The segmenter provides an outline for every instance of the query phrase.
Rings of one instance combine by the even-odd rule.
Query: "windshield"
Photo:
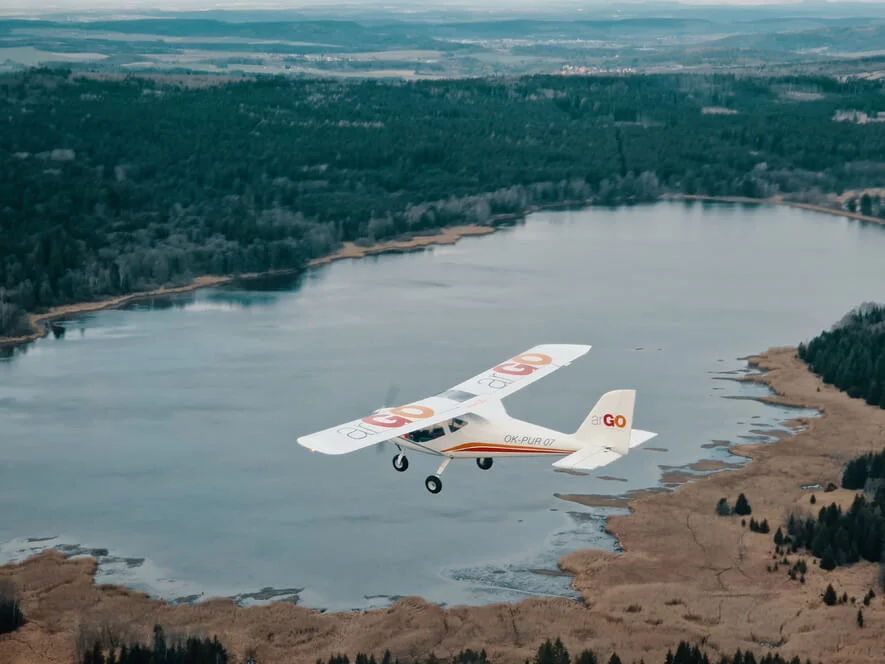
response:
[[[411,441],[419,443],[423,443],[431,441],[441,437],[450,432],[454,433],[467,425],[466,421],[459,418],[453,418],[446,423],[437,423],[428,427],[405,434],[404,438]]]

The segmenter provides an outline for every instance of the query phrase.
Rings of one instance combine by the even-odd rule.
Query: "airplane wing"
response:
[[[382,409],[371,415],[296,439],[299,444],[309,449],[327,454],[345,454],[389,440],[445,420],[465,414],[487,400],[483,397],[475,397],[469,400],[460,402],[446,396],[439,395],[406,405],[390,409]]]
[[[492,368],[467,380],[452,388],[449,392],[461,392],[473,395],[493,396],[499,399],[511,394],[569,364],[589,351],[592,346],[586,345],[554,344],[546,344],[536,346],[499,364]]]
[[[589,345],[544,344],[534,347],[497,365],[491,369],[435,396],[396,408],[385,408],[367,416],[308,435],[299,437],[296,441],[306,448],[328,454],[344,454],[377,444],[468,412],[492,398],[497,399],[512,393],[566,365],[591,350]]]
[[[554,468],[564,469],[585,470],[592,470],[606,465],[622,457],[621,455],[607,448],[602,447],[590,446],[577,451],[557,461],[552,464]]]

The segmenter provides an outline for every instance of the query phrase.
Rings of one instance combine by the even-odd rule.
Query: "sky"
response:
[[[148,12],[152,10],[172,11],[176,10],[187,11],[244,9],[249,10],[273,9],[277,10],[300,9],[316,10],[341,8],[423,12],[428,9],[437,13],[449,9],[462,12],[466,10],[474,14],[529,11],[536,15],[566,11],[597,11],[610,9],[614,15],[620,9],[635,8],[636,4],[698,6],[801,6],[809,8],[826,7],[832,8],[859,4],[885,6],[885,0],[637,0],[616,2],[611,0],[545,0],[541,3],[536,0],[219,0],[0,0],[0,15],[40,15],[71,12],[107,11],[111,15],[135,11]]]
[[[500,10],[522,6],[538,9],[538,0],[223,0],[219,2],[204,0],[48,0],[39,4],[39,10],[47,12],[55,10],[71,11],[103,8],[120,10],[129,9],[174,8],[184,10],[226,9],[235,7],[254,10],[262,8],[287,9],[337,7],[345,6],[383,8],[396,8],[409,6],[431,8],[435,10],[452,9]],[[730,5],[780,5],[803,4],[803,0],[667,0],[667,4]],[[603,0],[555,0],[542,4],[563,7],[571,6],[576,8],[582,6],[597,8],[607,6],[616,9],[618,5],[635,4],[620,2],[607,2]],[[885,4],[885,0],[818,0],[812,4],[854,3]],[[10,4],[36,9],[34,0],[10,0]],[[653,4],[658,4],[660,0],[649,0]]]

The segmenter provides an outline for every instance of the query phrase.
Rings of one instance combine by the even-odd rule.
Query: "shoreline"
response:
[[[781,195],[765,198],[755,198],[736,196],[715,196],[680,194],[666,194],[661,196],[661,200],[705,201],[714,202],[749,204],[771,204],[829,214],[880,225],[885,225],[885,219],[834,208],[784,199]]]
[[[540,205],[533,205],[518,213],[505,213],[490,217],[486,225],[468,224],[438,228],[434,234],[414,236],[406,240],[392,240],[364,246],[348,241],[332,254],[312,259],[304,266],[306,270],[344,259],[359,259],[367,256],[414,251],[435,245],[453,244],[462,237],[491,234],[503,225],[521,220],[534,213],[547,210],[578,209],[591,206],[596,198],[581,200],[569,200]],[[181,286],[163,287],[102,300],[56,306],[44,313],[28,315],[32,333],[16,337],[0,337],[0,348],[10,348],[27,344],[47,336],[49,332],[48,323],[72,316],[112,309],[146,299],[193,292],[201,288],[227,284],[237,280],[247,281],[264,277],[296,274],[300,269],[284,269],[234,275],[202,275]],[[657,201],[672,200],[751,204],[772,204],[841,216],[861,221],[885,225],[885,219],[809,204],[785,200],[779,196],[762,199],[736,196],[712,196],[681,194],[662,194]]]
[[[118,308],[127,304],[147,299],[192,292],[202,288],[223,285],[239,280],[247,281],[270,276],[283,276],[297,273],[301,269],[283,269],[234,275],[205,275],[194,278],[190,283],[181,286],[165,287],[129,294],[108,299],[53,307],[47,312],[29,315],[29,322],[33,330],[31,334],[15,337],[0,337],[0,347],[13,347],[29,343],[49,335],[48,323],[73,316]],[[495,232],[496,226],[461,225],[442,228],[432,235],[421,235],[405,240],[392,240],[362,247],[352,242],[346,242],[334,253],[310,260],[305,266],[304,271],[328,264],[338,260],[363,258],[372,255],[409,252],[435,245],[453,244],[463,237],[483,235]],[[492,224],[500,224],[508,219],[494,218]]]
[[[810,512],[833,502],[848,505],[856,492],[838,489],[830,493],[805,487],[839,481],[845,461],[882,445],[880,431],[885,425],[885,413],[824,384],[788,348],[775,348],[746,360],[761,372],[740,379],[767,385],[774,393],[767,402],[819,410],[820,416],[789,422],[798,433],[779,436],[775,442],[734,444],[729,450],[749,460],[738,469],[702,476],[669,492],[641,492],[630,499],[630,514],[609,517],[606,530],[617,539],[621,554],[592,549],[578,550],[560,559],[559,571],[571,576],[582,601],[548,597],[485,606],[444,608],[413,596],[397,600],[390,608],[328,613],[281,602],[241,609],[231,599],[212,599],[192,606],[172,605],[120,586],[96,585],[94,558],[67,559],[59,552],[47,551],[17,564],[0,567],[0,579],[12,579],[20,589],[23,609],[31,622],[17,632],[0,638],[0,648],[10,648],[15,664],[71,661],[76,624],[100,628],[108,625],[146,639],[155,621],[179,633],[198,631],[217,635],[234,657],[249,647],[256,647],[256,658],[263,663],[302,662],[309,664],[334,653],[382,653],[388,647],[396,658],[432,653],[444,658],[465,648],[484,649],[496,664],[522,664],[545,639],[560,637],[571,653],[591,647],[604,662],[616,650],[624,661],[658,661],[682,639],[704,644],[711,656],[749,650],[760,656],[770,651],[829,664],[870,664],[879,658],[885,618],[885,598],[880,594],[863,611],[868,629],[855,627],[856,605],[827,607],[820,599],[826,584],[859,599],[876,583],[878,564],[862,562],[825,573],[809,555],[792,554],[789,559],[809,561],[805,584],[789,580],[786,566],[772,573],[773,535],[753,533],[736,517],[717,517],[714,507],[721,496],[733,504],[739,492],[747,494],[756,520],[768,519],[774,532],[792,511]],[[810,494],[817,494],[817,506],[809,506]]]

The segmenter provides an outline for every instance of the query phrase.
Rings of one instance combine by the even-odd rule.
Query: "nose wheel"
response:
[[[403,472],[407,470],[409,465],[408,460],[404,454],[401,453],[394,456],[392,463],[394,468],[399,472]]]
[[[483,470],[488,470],[492,467],[493,463],[493,458],[477,458],[476,462],[479,468]]]
[[[447,456],[438,469],[436,474],[428,476],[425,480],[425,485],[428,491],[433,494],[437,494],[441,491],[442,487],[440,476],[444,471],[453,458]]]

